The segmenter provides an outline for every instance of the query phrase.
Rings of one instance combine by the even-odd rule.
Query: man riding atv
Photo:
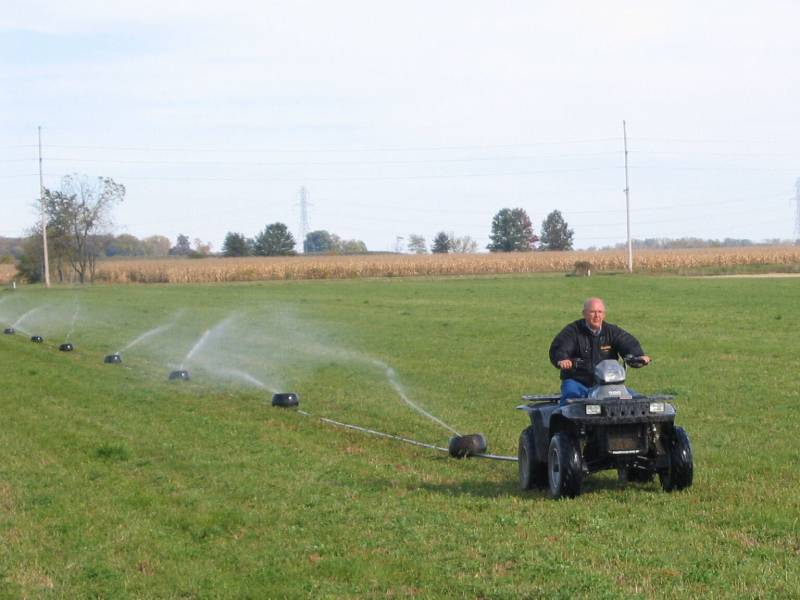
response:
[[[551,363],[561,370],[561,405],[569,398],[586,398],[593,381],[594,367],[602,360],[631,356],[638,357],[637,366],[643,366],[650,363],[651,359],[644,351],[636,338],[616,325],[605,322],[605,307],[602,299],[593,297],[586,300],[583,306],[583,318],[568,324],[552,341],[549,353]]]
[[[635,338],[617,326],[604,322],[605,308],[600,298],[589,298],[584,305],[583,318],[566,326],[554,339],[550,349],[550,360],[561,372],[561,395],[530,395],[521,397],[528,403],[516,407],[528,414],[531,424],[520,433],[518,452],[520,487],[524,490],[547,486],[551,498],[574,497],[580,494],[583,479],[592,473],[615,468],[621,481],[650,482],[657,473],[663,489],[668,492],[691,487],[693,479],[692,448],[686,431],[674,423],[676,412],[667,395],[640,395],[625,387],[627,372],[618,361],[621,356],[629,367],[640,367],[651,362]]]

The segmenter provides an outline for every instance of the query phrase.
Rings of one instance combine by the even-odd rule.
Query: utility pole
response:
[[[627,245],[628,261],[627,259],[628,272],[633,272],[633,260],[631,234],[630,219],[630,206],[629,187],[628,164],[628,153],[627,144],[626,123],[623,119],[624,160],[625,166],[625,187],[626,207],[627,239]]]
[[[796,197],[795,195],[796,208],[795,225],[794,229],[795,245],[800,245],[800,177],[796,181]]]
[[[305,254],[305,241],[309,231],[308,212],[308,207],[310,204],[308,201],[308,190],[302,185],[299,191],[300,221],[300,232],[301,240],[300,242],[304,249]]]
[[[38,129],[39,168],[40,190],[41,216],[41,221],[43,248],[43,258],[44,284],[46,288],[50,287],[49,265],[48,254],[48,245],[47,241],[45,199],[42,168],[42,153],[41,130],[41,125]]]

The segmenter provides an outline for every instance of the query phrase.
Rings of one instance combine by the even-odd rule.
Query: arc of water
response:
[[[126,351],[147,338],[162,332],[172,327],[174,323],[170,323],[155,328],[146,332],[142,334],[132,341],[121,350],[116,353],[119,354]]]
[[[190,360],[196,353],[200,349],[207,338],[211,331],[210,329],[205,331],[199,339],[191,349],[182,362],[179,369],[184,370],[184,364]]]
[[[461,434],[452,427],[440,419],[431,414],[410,399],[408,397],[402,385],[398,380],[394,369],[377,359],[373,359],[372,363],[384,370],[388,380],[399,396],[409,407],[459,437]]]
[[[19,317],[15,323],[11,325],[14,328],[22,330],[21,325],[27,318],[43,309],[47,305],[42,305],[29,310]]]
[[[75,301],[75,310],[72,319],[70,328],[66,336],[64,341],[67,342],[70,338],[74,331],[75,326],[80,309],[80,305],[78,302],[76,296]]]
[[[225,375],[241,379],[261,389],[269,389],[267,385],[248,373],[234,368],[214,368],[213,371],[223,375]]]

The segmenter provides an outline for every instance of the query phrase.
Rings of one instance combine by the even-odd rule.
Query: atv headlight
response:
[[[601,415],[601,405],[593,404],[585,404],[585,415]]]
[[[665,410],[665,406],[664,402],[651,402],[649,407],[649,411],[652,413],[663,413]]]

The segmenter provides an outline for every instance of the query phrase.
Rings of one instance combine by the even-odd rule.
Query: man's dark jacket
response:
[[[554,338],[549,351],[550,362],[557,367],[560,360],[572,359],[574,368],[560,371],[561,380],[574,379],[589,387],[593,385],[593,370],[595,365],[604,359],[616,359],[627,355],[640,356],[645,354],[637,339],[616,325],[604,322],[599,335],[594,335],[583,318],[569,324]]]

